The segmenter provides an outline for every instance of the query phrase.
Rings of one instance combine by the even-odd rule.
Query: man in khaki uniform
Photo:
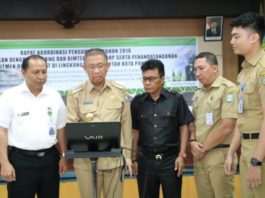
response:
[[[235,152],[241,143],[240,171],[241,187],[241,195],[245,198],[264,198],[265,194],[265,166],[264,162],[265,152],[265,75],[265,53],[262,47],[265,26],[264,23],[264,17],[255,13],[246,13],[232,20],[231,26],[233,27],[231,43],[235,54],[243,55],[245,59],[242,65],[242,69],[237,78],[238,85],[238,114],[237,129],[233,138],[228,154],[225,167],[227,174],[231,174],[233,170],[230,165],[233,163],[232,156]]]
[[[67,107],[68,113],[67,118],[68,122],[101,122],[116,121],[121,122],[121,146],[124,147],[131,148],[131,117],[129,103],[126,95],[126,91],[124,87],[119,85],[114,82],[105,80],[108,71],[110,67],[106,53],[100,49],[89,49],[85,54],[83,67],[89,78],[89,80],[72,91],[70,91],[67,97]],[[123,161],[122,157],[110,158],[99,158],[97,162],[97,198],[103,189],[104,198],[121,198],[123,190],[122,186],[122,171]],[[82,198],[88,198],[93,196],[92,171],[91,161],[88,159],[74,159],[74,166]],[[125,149],[123,153],[129,170],[131,170],[131,161],[130,157],[131,153]]]
[[[193,99],[193,113],[195,120],[195,126],[190,128],[192,129],[190,143],[192,153],[194,157],[194,173],[198,196],[200,198],[234,198],[233,176],[226,176],[224,169],[225,157],[231,140],[237,117],[236,92],[236,88],[235,84],[219,75],[218,74],[218,63],[215,55],[209,52],[203,52],[195,57],[194,69],[196,75],[202,86],[195,92]]]

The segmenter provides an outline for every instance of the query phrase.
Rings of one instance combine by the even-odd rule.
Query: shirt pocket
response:
[[[16,119],[17,126],[19,126],[19,127],[24,129],[26,132],[26,128],[27,129],[29,128],[27,127],[32,125],[32,121],[33,117],[32,116],[32,112],[31,112],[27,109],[17,109],[19,110],[15,111]]]
[[[108,121],[119,121],[121,116],[122,110],[122,103],[123,105],[122,101],[118,101],[114,102],[113,100],[113,102],[108,104],[104,110],[105,111],[101,113],[103,113],[105,117],[104,119],[106,119]]]
[[[161,117],[159,121],[159,127],[164,128],[168,128],[174,126],[174,125],[178,125],[176,114],[176,109],[167,109],[169,110],[165,110],[161,112]]]
[[[211,111],[213,114],[213,122],[215,122],[221,118],[222,104],[222,98],[220,98],[222,97],[218,98],[212,101],[211,107]]]
[[[151,114],[149,114],[146,112],[140,112],[138,115],[137,119],[138,119],[139,124],[139,128],[142,129],[144,128],[145,129],[150,125],[152,125],[151,120],[151,116],[152,118]]]
[[[246,87],[244,92],[243,93],[244,104],[244,108],[247,109],[255,107],[257,107],[260,101],[259,95],[254,82],[250,82],[246,84]]]

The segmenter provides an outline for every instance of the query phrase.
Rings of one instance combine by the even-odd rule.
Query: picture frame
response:
[[[204,39],[206,41],[221,41],[223,36],[223,16],[207,16],[205,20],[205,24]]]

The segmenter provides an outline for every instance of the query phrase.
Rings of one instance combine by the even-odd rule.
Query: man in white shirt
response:
[[[7,181],[8,198],[34,198],[35,194],[40,198],[55,198],[59,197],[59,173],[63,174],[66,169],[66,163],[64,158],[60,158],[60,154],[55,145],[58,143],[60,152],[64,152],[66,148],[64,127],[66,123],[66,109],[60,94],[54,89],[44,86],[47,79],[47,63],[45,59],[38,55],[31,55],[23,60],[21,72],[25,80],[22,84],[6,91],[0,96],[0,153],[1,175],[3,179]]]

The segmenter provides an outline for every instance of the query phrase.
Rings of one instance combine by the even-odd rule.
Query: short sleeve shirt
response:
[[[64,127],[66,123],[66,111],[64,103],[59,93],[54,89],[44,86],[43,90],[38,96],[34,96],[29,90],[25,83],[23,84],[3,92],[3,93],[0,97],[0,126],[8,129],[8,145],[27,150],[37,150],[49,148],[57,143],[56,133],[57,135],[57,129],[60,129]]]
[[[158,149],[164,149],[172,147],[177,147],[179,143],[180,139],[180,126],[190,123],[194,120],[192,115],[182,95],[178,93],[173,93],[163,89],[159,98],[157,101],[153,101],[149,94],[146,93],[136,96],[133,100],[131,104],[132,121],[132,125],[133,129],[137,129],[139,132],[139,136],[138,145],[147,149]]]
[[[248,61],[244,61],[242,64],[242,69],[238,76],[237,80],[238,86],[238,100],[243,100],[243,112],[238,114],[239,116],[237,124],[239,128],[242,133],[255,133],[259,132],[261,123],[263,118],[262,108],[262,104],[265,104],[265,52],[262,50],[252,58]]]
[[[226,118],[237,118],[237,108],[236,89],[236,85],[230,81],[220,76],[217,77],[217,78],[209,88],[199,87],[195,93],[193,97],[193,114],[195,118],[196,134],[196,139],[202,143],[206,140],[208,136],[216,130],[220,123],[221,119]],[[229,144],[232,138],[232,134],[227,136],[223,142],[225,144]]]

